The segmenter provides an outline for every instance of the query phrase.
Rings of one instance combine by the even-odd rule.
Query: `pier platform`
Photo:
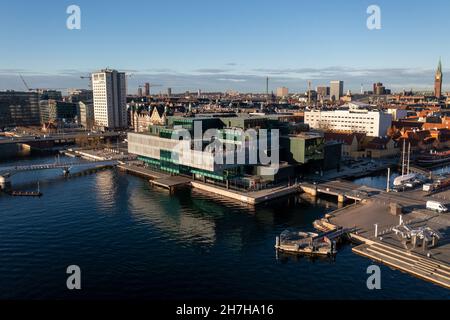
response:
[[[355,253],[431,282],[450,289],[450,236],[448,232],[450,225],[450,215],[437,213],[426,209],[425,204],[427,200],[427,196],[418,192],[394,194],[381,192],[371,199],[343,208],[329,215],[327,220],[330,226],[349,228],[355,228],[354,232],[350,234],[350,238],[359,245],[352,249]],[[428,228],[440,233],[441,237],[436,246],[413,246],[410,239],[405,239],[396,230],[402,221],[412,230],[421,230]],[[395,215],[390,212],[389,208],[390,202],[401,203],[405,211],[400,215]]]
[[[268,189],[257,191],[246,192],[227,189],[226,188],[197,181],[192,181],[191,184],[194,188],[210,193],[225,197],[239,201],[248,204],[255,205],[279,198],[289,195],[294,194],[299,192],[299,185],[283,186],[276,187]]]
[[[167,189],[173,191],[177,188],[183,186],[189,186],[191,179],[185,177],[179,176],[174,176],[160,172],[155,171],[148,168],[138,166],[131,163],[127,163],[118,165],[118,168],[124,171],[143,177],[148,178],[152,185]]]

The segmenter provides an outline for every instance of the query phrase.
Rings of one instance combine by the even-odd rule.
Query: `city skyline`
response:
[[[26,11],[21,3],[12,3],[0,15],[6,27],[0,30],[4,44],[11,49],[0,54],[3,65],[0,69],[0,89],[25,90],[18,74],[22,73],[31,87],[66,88],[88,88],[88,83],[78,77],[108,67],[134,74],[129,80],[129,92],[133,93],[142,82],[153,82],[172,88],[174,92],[194,91],[200,88],[205,91],[217,91],[236,90],[242,92],[263,92],[265,88],[265,77],[270,76],[270,91],[286,85],[292,93],[306,90],[308,79],[315,86],[328,84],[332,80],[344,80],[346,90],[359,91],[362,83],[368,91],[372,83],[380,81],[395,91],[411,89],[433,91],[433,77],[438,59],[442,57],[444,75],[449,71],[446,66],[449,45],[442,40],[444,32],[450,25],[444,14],[450,5],[444,1],[434,0],[435,5],[422,6],[418,3],[378,1],[381,12],[382,30],[370,30],[366,28],[367,8],[372,2],[364,1],[334,4],[331,0],[318,3],[284,1],[275,7],[270,2],[213,4],[203,1],[188,4],[173,0],[167,3],[136,1],[108,6],[106,2],[94,3],[78,0],[76,4],[81,8],[81,30],[69,30],[64,26],[67,18],[66,8],[73,3],[49,1],[26,5]],[[443,92],[450,90],[444,79]],[[119,43],[112,51],[110,43]],[[411,44],[416,44],[420,48],[412,50]],[[22,20],[13,19],[20,14]]]

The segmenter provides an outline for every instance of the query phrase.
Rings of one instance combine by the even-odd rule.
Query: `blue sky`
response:
[[[226,1],[184,0],[147,1],[141,0],[115,1],[98,0],[10,1],[0,0],[0,37],[2,45],[0,52],[0,89],[24,89],[17,73],[22,73],[32,87],[86,87],[87,83],[78,77],[106,66],[130,72],[129,91],[134,92],[139,83],[145,81],[161,84],[161,90],[171,86],[175,92],[190,90],[216,90],[263,91],[265,84],[264,79],[267,75],[271,78],[270,85],[272,90],[279,86],[287,86],[293,91],[305,90],[307,80],[311,80],[314,86],[336,79],[345,80],[347,89],[358,91],[362,82],[367,90],[372,82],[380,81],[397,90],[404,88],[431,89],[438,58],[442,57],[445,72],[450,64],[448,35],[450,3],[446,0],[371,0],[317,0],[271,0],[230,0]],[[381,7],[382,30],[369,31],[366,26],[367,8],[372,3]],[[71,3],[81,7],[81,30],[67,30],[66,25],[66,9]]]

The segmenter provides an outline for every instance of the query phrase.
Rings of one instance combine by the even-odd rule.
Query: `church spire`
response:
[[[439,60],[438,66],[435,77],[435,97],[439,98],[438,99],[442,97],[442,87],[443,77],[442,66],[441,57]]]

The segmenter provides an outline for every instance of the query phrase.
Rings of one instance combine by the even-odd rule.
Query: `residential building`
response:
[[[115,70],[105,69],[92,74],[93,97],[94,105],[95,125],[103,129],[110,130],[124,128],[128,128],[126,97],[126,74]]]
[[[342,157],[347,158],[359,158],[364,157],[364,152],[362,148],[362,142],[365,136],[364,134],[352,133],[325,132],[324,137],[326,142],[337,142],[342,144]]]

